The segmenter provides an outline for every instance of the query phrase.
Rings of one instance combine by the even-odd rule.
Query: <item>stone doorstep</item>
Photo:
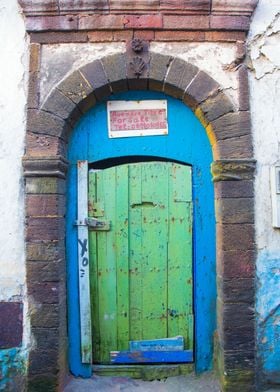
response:
[[[146,381],[124,377],[110,377],[94,376],[90,379],[72,378],[63,391],[66,392],[77,392],[75,391],[84,392],[92,391],[113,392],[121,391],[134,392],[178,392],[182,391],[191,392],[219,392],[220,390],[218,382],[212,373],[208,372],[198,377],[192,373],[191,375],[171,377],[162,380]]]

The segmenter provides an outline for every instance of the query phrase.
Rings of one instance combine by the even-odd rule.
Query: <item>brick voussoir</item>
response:
[[[30,131],[34,133],[47,135],[56,136],[60,138],[65,139],[67,134],[71,128],[69,124],[58,116],[42,110],[32,109],[28,109],[27,114],[27,131]]]
[[[184,95],[183,100],[186,104],[194,108],[210,97],[218,93],[220,89],[220,85],[211,77],[205,72],[200,70],[193,79],[187,87]]]
[[[163,87],[166,76],[171,65],[173,60],[173,56],[164,55],[157,53],[151,53],[150,62],[149,74],[148,87],[150,90],[159,91],[163,91]]]
[[[78,69],[77,71],[75,71],[63,80],[57,87],[57,89],[76,104],[78,104],[82,101],[93,92],[93,88],[91,85],[79,71]]]
[[[201,109],[205,118],[208,122],[211,122],[219,118],[224,115],[235,111],[235,108],[233,104],[226,94],[221,91],[220,91],[215,95],[210,97],[200,104],[199,108]]]
[[[116,54],[102,58],[100,60],[102,64],[105,74],[111,87],[113,93],[115,93],[128,90],[127,80],[126,75],[126,62],[125,55],[121,53],[122,54]]]
[[[79,69],[80,73],[87,82],[92,86],[94,95],[98,100],[102,100],[111,94],[112,90],[110,86],[108,78],[104,70],[101,60],[95,60],[92,62],[87,64]]]
[[[181,59],[175,58],[171,64],[164,83],[164,92],[176,98],[182,99],[186,89],[197,74],[198,74],[199,70],[194,64],[188,63]]]
[[[75,103],[64,94],[56,88],[54,88],[49,95],[41,107],[41,110],[48,112],[61,118],[64,120],[68,120],[72,113],[76,110],[77,106]]]

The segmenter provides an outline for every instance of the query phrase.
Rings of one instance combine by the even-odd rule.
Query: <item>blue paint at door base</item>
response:
[[[152,136],[112,139],[108,139],[106,103],[99,104],[84,115],[74,130],[69,141],[68,157],[70,164],[68,176],[67,233],[68,292],[69,350],[70,371],[77,376],[89,377],[91,373],[91,366],[82,364],[80,358],[80,339],[78,289],[77,232],[73,224],[77,216],[77,191],[76,187],[77,177],[76,166],[77,160],[86,160],[93,162],[111,158],[142,156],[150,156],[179,161],[193,166],[194,236],[194,269],[195,357],[196,371],[200,372],[211,368],[213,351],[213,334],[215,329],[216,311],[215,230],[213,185],[211,181],[210,166],[212,159],[212,151],[205,130],[193,113],[181,102],[160,93],[135,91],[112,96],[110,100],[168,99],[168,114],[169,134],[165,136]]]

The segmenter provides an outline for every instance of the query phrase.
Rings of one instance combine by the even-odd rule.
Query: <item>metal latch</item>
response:
[[[80,226],[88,226],[90,230],[97,231],[109,231],[110,229],[110,223],[109,221],[105,221],[90,217],[89,217],[82,220],[77,220],[75,223],[75,225]]]

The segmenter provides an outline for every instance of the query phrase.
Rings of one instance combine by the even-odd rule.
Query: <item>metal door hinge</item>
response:
[[[109,221],[105,221],[90,217],[89,217],[82,220],[76,220],[75,223],[76,226],[88,226],[90,230],[97,231],[109,231],[110,229],[110,223]]]

